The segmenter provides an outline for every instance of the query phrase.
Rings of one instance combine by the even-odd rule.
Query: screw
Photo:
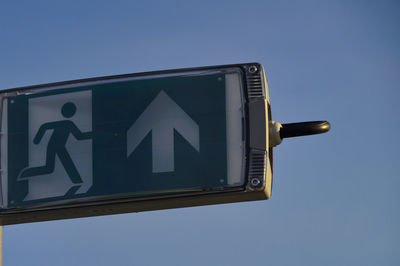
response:
[[[258,69],[257,68],[255,65],[253,65],[249,67],[248,71],[253,74],[257,72]]]
[[[261,183],[259,179],[257,178],[252,178],[250,182],[252,186],[257,186]]]

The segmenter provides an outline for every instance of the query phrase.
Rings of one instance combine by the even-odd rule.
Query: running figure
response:
[[[92,132],[81,132],[77,126],[70,120],[63,120],[61,121],[49,122],[42,124],[33,140],[33,144],[39,144],[46,131],[52,129],[53,132],[48,143],[46,154],[46,162],[44,166],[28,168],[24,169],[20,174],[20,178],[25,178],[29,177],[49,174],[53,172],[55,167],[55,157],[57,155],[61,163],[65,169],[72,182],[76,184],[83,182],[66,148],[66,143],[69,136],[71,133],[77,140],[92,139]],[[74,103],[68,102],[62,106],[61,113],[65,118],[69,118],[73,117],[76,111],[76,107]]]

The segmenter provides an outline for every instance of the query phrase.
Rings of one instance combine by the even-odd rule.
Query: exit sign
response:
[[[267,112],[268,97],[263,69],[259,64],[244,64],[135,74],[56,83],[2,91],[1,185],[1,204],[0,222],[5,224],[126,212],[269,198],[272,178],[267,134],[269,116]]]

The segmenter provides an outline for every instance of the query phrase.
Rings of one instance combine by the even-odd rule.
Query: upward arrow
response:
[[[150,131],[152,132],[152,173],[169,172],[174,171],[174,129],[178,132],[199,152],[199,125],[191,119],[164,91],[161,91],[134,123],[130,127],[127,132],[127,154],[128,158]]]

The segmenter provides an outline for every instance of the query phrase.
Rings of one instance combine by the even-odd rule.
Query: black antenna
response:
[[[311,122],[290,123],[284,124],[283,123],[279,133],[281,139],[286,138],[302,136],[309,135],[319,134],[327,132],[330,130],[330,123],[327,121],[309,121]]]

